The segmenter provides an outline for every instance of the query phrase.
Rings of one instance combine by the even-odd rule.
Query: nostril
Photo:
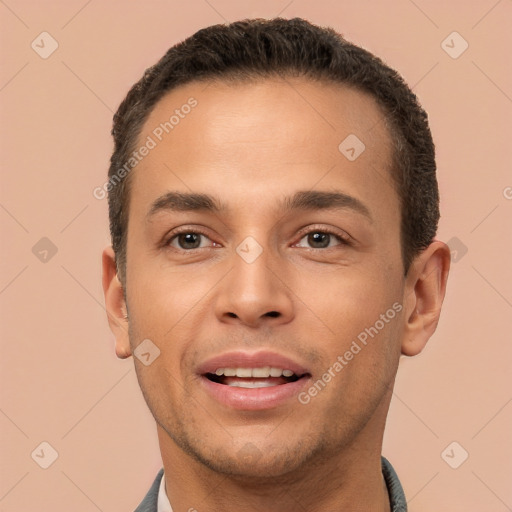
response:
[[[235,313],[229,312],[228,311],[227,315],[232,318],[237,318],[237,315]]]
[[[280,316],[280,313],[276,311],[271,311],[265,314],[267,315],[265,316],[276,317]]]

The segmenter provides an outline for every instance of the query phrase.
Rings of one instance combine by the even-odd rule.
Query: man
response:
[[[103,254],[103,283],[109,321],[116,338],[116,354],[123,359],[133,354],[140,387],[156,423],[164,467],[137,511],[379,511],[404,511],[408,507],[395,471],[381,455],[383,433],[400,355],[418,355],[436,328],[445,291],[450,255],[447,245],[435,239],[439,214],[434,147],[425,112],[398,74],[368,52],[349,43],[331,29],[319,28],[301,19],[248,20],[205,28],[171,49],[130,91],[114,117],[114,147],[108,183],[112,245]]]

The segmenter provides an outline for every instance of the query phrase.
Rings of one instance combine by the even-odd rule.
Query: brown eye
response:
[[[168,244],[173,247],[178,249],[189,250],[196,249],[204,246],[203,238],[204,239],[208,240],[206,236],[200,233],[194,232],[184,232],[178,234],[171,238]]]
[[[331,235],[327,233],[318,232],[314,232],[307,235],[307,240],[311,247],[316,248],[325,248],[329,246],[331,239]]]
[[[199,248],[201,241],[201,235],[194,233],[184,233],[186,234],[181,234],[177,237],[178,239],[178,243],[182,249],[190,249]]]
[[[297,246],[302,247],[316,249],[324,249],[339,245],[347,244],[347,242],[338,235],[324,231],[311,231],[302,237]]]

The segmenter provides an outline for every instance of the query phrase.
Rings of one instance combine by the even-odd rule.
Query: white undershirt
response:
[[[160,484],[158,497],[157,508],[157,512],[173,512],[173,511],[166,493],[165,484],[165,474],[163,474]]]

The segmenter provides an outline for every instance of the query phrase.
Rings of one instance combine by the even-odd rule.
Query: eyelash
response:
[[[351,237],[347,234],[340,234],[340,232],[333,229],[323,227],[313,226],[304,231],[301,231],[299,241],[303,239],[306,236],[312,233],[321,233],[330,235],[336,238],[340,243],[340,245],[351,246],[353,245]],[[324,251],[328,249],[332,249],[331,247],[327,248],[316,248],[310,247],[306,249],[313,250],[317,250]]]
[[[342,235],[338,232],[332,229],[321,227],[323,228],[315,227],[314,226],[305,231],[301,231],[298,240],[299,242],[306,236],[312,233],[321,233],[333,236],[340,242],[340,245],[351,246],[353,245],[350,235]],[[209,238],[208,234],[203,230],[199,228],[188,228],[179,228],[173,231],[170,236],[166,238],[163,244],[164,247],[170,247],[171,242],[181,234],[198,234]],[[316,248],[310,247],[306,249],[315,251],[316,250],[324,251],[331,248]],[[176,249],[186,252],[191,252],[202,248],[196,248],[194,249]]]
[[[165,239],[163,243],[163,247],[169,247],[172,241],[180,235],[183,234],[199,234],[209,238],[208,234],[203,230],[199,228],[189,228],[185,227],[183,228],[178,228],[171,233],[170,236]],[[187,249],[189,250],[181,249],[176,249],[181,251],[191,252],[198,249]]]

